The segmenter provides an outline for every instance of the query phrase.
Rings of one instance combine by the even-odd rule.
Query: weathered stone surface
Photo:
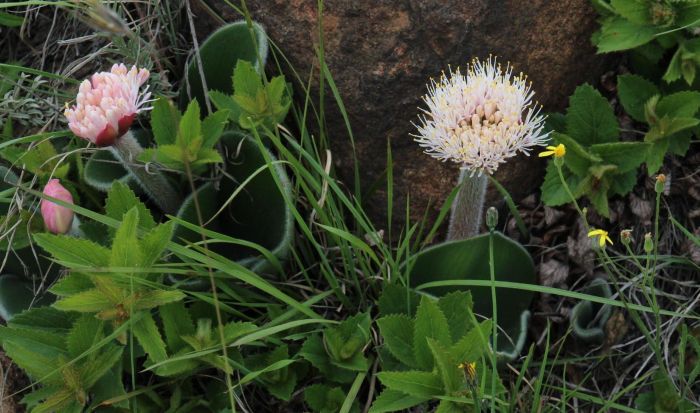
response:
[[[539,101],[550,111],[565,108],[567,98],[577,85],[585,81],[594,81],[602,71],[602,63],[588,40],[596,27],[595,14],[587,0],[501,0],[377,0],[373,1],[325,0],[323,17],[326,61],[344,100],[355,136],[364,187],[368,187],[386,168],[386,142],[391,141],[395,170],[396,207],[403,208],[409,192],[414,217],[421,217],[429,203],[434,213],[455,184],[458,174],[456,166],[441,163],[425,155],[410,137],[429,78],[436,77],[449,65],[462,65],[475,57],[498,56],[501,61],[510,61],[517,70],[528,74]],[[255,19],[264,25],[269,35],[303,77],[310,72],[311,65],[318,65],[315,50],[318,46],[318,13],[316,0],[249,0],[247,5]],[[536,158],[519,157],[501,167],[496,175],[516,198],[531,193],[541,182],[543,162]],[[332,107],[327,120],[329,134],[334,146],[334,159],[342,177],[352,178],[352,162],[348,136],[342,117]],[[212,6],[228,21],[237,20],[237,15],[224,1],[215,0]],[[198,19],[199,34],[202,38],[218,24],[214,20]],[[387,206],[380,193],[375,203],[374,217],[380,218]]]

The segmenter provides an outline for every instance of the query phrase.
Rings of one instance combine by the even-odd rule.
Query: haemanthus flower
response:
[[[74,212],[68,208],[57,204],[47,199],[42,199],[40,203],[41,214],[47,229],[54,234],[66,234],[71,228],[72,222],[74,218]],[[73,199],[71,193],[61,185],[59,179],[51,179],[44,188],[43,194],[60,200],[73,205]]]
[[[528,154],[532,147],[544,145],[549,137],[543,131],[545,117],[539,114],[541,108],[532,101],[533,93],[523,74],[514,77],[510,65],[504,69],[491,58],[484,62],[475,59],[468,67],[466,75],[462,75],[459,69],[447,75],[443,74],[439,82],[432,81],[428,93],[424,98],[426,105],[415,139],[427,154],[444,161],[449,160],[459,163],[474,173],[485,172],[491,174],[496,171],[499,165],[520,152]]]
[[[123,64],[114,64],[110,72],[101,72],[93,74],[90,80],[85,80],[81,83],[76,100],[76,105],[65,110],[65,115],[69,123],[69,127],[74,134],[99,146],[108,146],[113,144],[115,140],[127,132],[136,116],[144,107],[150,96],[149,92],[140,93],[140,87],[145,83],[149,76],[149,71],[145,69],[138,69],[134,65],[130,70]]]

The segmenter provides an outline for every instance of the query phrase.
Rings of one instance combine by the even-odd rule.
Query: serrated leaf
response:
[[[187,107],[187,108],[180,121],[176,143],[176,145],[182,148],[187,147],[191,142],[202,138],[202,127],[200,117],[200,112],[199,105],[196,100],[191,100]]]
[[[223,329],[224,337],[224,341],[227,343],[232,343],[237,339],[243,336],[258,330],[258,327],[254,323],[248,322],[230,322],[225,324]]]
[[[147,231],[155,227],[155,222],[151,214],[150,210],[146,207],[129,187],[121,182],[115,181],[112,185],[107,197],[105,208],[105,214],[109,217],[121,221],[126,213],[133,208],[137,209],[139,218],[138,223],[140,228]]]
[[[438,306],[446,317],[448,324],[451,338],[451,342],[457,341],[469,331],[473,326],[471,315],[473,303],[470,291],[455,291],[449,293],[438,300]]]
[[[111,298],[106,295],[98,289],[90,289],[61,299],[52,305],[56,308],[63,311],[90,312],[98,312],[109,309],[114,308],[114,303],[111,302]]]
[[[660,99],[656,106],[656,113],[658,117],[662,117],[667,116],[671,118],[687,118],[694,117],[700,108],[700,92],[692,91],[682,91],[664,97]]]
[[[610,4],[616,13],[633,23],[641,25],[651,25],[652,23],[650,12],[650,6],[648,2],[641,0],[611,0]]]
[[[421,397],[416,397],[397,390],[385,389],[374,401],[368,413],[382,413],[402,411],[425,402],[429,400],[429,398]]]
[[[474,362],[480,359],[483,353],[487,350],[490,336],[492,331],[493,325],[491,320],[485,320],[477,326],[472,328],[468,333],[459,339],[449,350],[452,357],[458,363]]]
[[[229,110],[220,110],[206,117],[202,123],[202,133],[203,139],[202,148],[211,149],[217,143],[223,132],[228,122]]]
[[[617,167],[616,173],[625,173],[637,169],[644,161],[647,155],[649,148],[649,144],[641,142],[617,142],[613,143],[609,143],[593,145],[590,148],[591,151],[601,157],[604,161]]]
[[[578,87],[574,93],[570,98],[569,105],[566,116],[567,122],[567,135],[583,146],[617,141],[619,136],[619,128],[618,123],[613,111],[608,102],[598,91],[588,84],[585,84]]]
[[[239,60],[236,65],[233,74],[233,87],[235,95],[245,95],[254,97],[263,87],[262,81],[260,75],[249,61]]]
[[[417,311],[414,326],[414,335],[413,346],[416,363],[422,370],[431,370],[433,367],[433,357],[426,338],[433,338],[441,344],[447,345],[451,344],[449,328],[446,318],[438,306],[436,302],[425,296],[423,296]]]
[[[172,238],[174,227],[174,225],[172,221],[157,226],[144,236],[140,243],[142,251],[142,264],[144,267],[148,267],[156,263],[161,257],[166,249],[168,244]]]
[[[416,367],[413,345],[414,336],[413,338],[414,325],[413,320],[407,316],[402,314],[393,314],[377,320],[381,335],[390,353],[402,363],[410,367]]]
[[[59,296],[69,296],[95,287],[94,283],[90,279],[87,275],[76,272],[70,272],[63,277],[52,286],[49,290],[52,293]]]
[[[627,113],[635,120],[642,122],[646,122],[644,108],[645,103],[652,97],[659,94],[658,88],[652,83],[640,76],[629,74],[618,76],[617,84],[620,101]]]
[[[649,148],[647,159],[646,158],[647,171],[650,176],[657,173],[663,164],[663,161],[668,149],[669,145],[669,139],[659,139],[661,140],[654,141]]]
[[[58,310],[52,307],[34,307],[15,316],[12,320],[7,322],[8,326],[14,329],[20,329],[43,330],[50,332],[58,333],[62,335],[67,333],[72,328],[73,324],[77,318],[75,313],[69,313]]]
[[[445,394],[449,395],[457,391],[463,386],[464,374],[458,366],[460,362],[454,359],[446,346],[444,346],[432,338],[428,338],[427,340],[429,347],[432,352],[433,357],[437,371],[442,381],[445,390]]]
[[[440,378],[436,373],[421,371],[409,371],[405,372],[381,372],[376,375],[383,385],[389,389],[399,391],[412,396],[430,398],[445,394],[444,388]]]
[[[163,325],[167,346],[173,354],[184,347],[185,343],[180,337],[194,334],[195,329],[190,315],[182,301],[176,301],[160,307],[159,312]]]
[[[232,97],[216,90],[209,91],[209,97],[216,107],[218,109],[221,111],[228,111],[228,119],[234,122],[238,122],[242,112],[242,110],[238,104],[234,101]]]
[[[156,324],[150,312],[145,311],[140,320],[133,324],[132,329],[134,336],[147,354],[152,362],[157,363],[163,361],[167,358],[166,348]]]
[[[85,314],[78,319],[69,333],[66,338],[66,342],[68,351],[68,355],[72,358],[77,358],[87,351],[103,338],[103,322],[97,319],[92,315]]]
[[[605,53],[630,49],[643,45],[651,41],[655,38],[657,31],[653,26],[635,24],[621,17],[613,17],[604,20],[600,31],[596,39],[596,43],[599,53]]]
[[[380,315],[385,316],[392,314],[406,314],[412,317],[415,314],[420,298],[418,294],[404,286],[399,284],[392,283],[385,285],[378,302],[379,311]]]
[[[185,298],[185,294],[178,290],[150,290],[143,292],[139,292],[133,306],[135,310],[146,310],[181,300]]]
[[[315,384],[306,388],[304,392],[304,400],[314,413],[334,413],[339,412],[345,400],[345,392],[339,387],[333,387],[322,384]]]
[[[67,236],[44,233],[34,234],[34,239],[40,247],[48,252],[57,260],[70,265],[92,267],[105,267],[109,265],[110,251],[106,248],[87,240]]]
[[[633,170],[626,173],[619,174],[615,176],[610,185],[610,189],[614,194],[621,195],[625,195],[632,191],[637,181],[637,170]]]
[[[81,373],[82,380],[86,388],[89,389],[113,367],[116,363],[120,361],[124,347],[113,345],[107,345],[93,358],[87,361],[81,368]]]
[[[139,218],[138,209],[134,206],[124,215],[121,223],[115,234],[112,245],[112,250],[110,258],[110,266],[117,267],[138,267],[142,265],[143,261],[143,254],[137,234]]]
[[[163,97],[161,97],[154,102],[151,114],[151,126],[155,142],[159,145],[171,144],[175,143],[181,116],[180,113],[171,101]]]
[[[325,349],[321,336],[317,334],[313,334],[307,338],[299,352],[298,355],[308,361],[328,379],[333,382],[342,383],[347,383],[352,381],[355,377],[356,373],[338,367],[332,364],[330,358]]]

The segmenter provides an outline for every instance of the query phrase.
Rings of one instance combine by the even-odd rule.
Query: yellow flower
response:
[[[565,145],[561,144],[560,144],[555,147],[556,146],[547,146],[546,148],[547,150],[540,153],[539,152],[539,157],[544,157],[553,156],[556,158],[560,158],[564,157],[566,153],[566,149]]]
[[[457,367],[463,370],[471,381],[474,381],[476,377],[476,363],[474,362],[463,362],[465,363],[460,363]]]
[[[604,247],[606,242],[607,242],[612,245],[613,243],[610,237],[609,236],[607,231],[600,229],[594,229],[596,230],[592,230],[588,233],[588,237],[599,237],[599,245],[600,247]]]

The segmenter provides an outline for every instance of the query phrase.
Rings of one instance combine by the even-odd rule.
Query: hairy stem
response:
[[[143,150],[139,143],[129,131],[121,137],[119,137],[114,144],[109,147],[114,156],[120,161],[147,194],[159,207],[164,212],[168,214],[175,214],[182,203],[182,197],[176,192],[163,174],[156,170],[148,170],[145,164],[137,160],[138,156]]]
[[[487,183],[487,177],[485,173],[471,175],[471,171],[464,167],[460,169],[459,183],[461,187],[452,205],[447,240],[454,240],[466,239],[477,235],[479,229],[481,224]]]

